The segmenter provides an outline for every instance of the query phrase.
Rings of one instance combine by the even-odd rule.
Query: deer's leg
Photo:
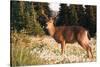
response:
[[[85,46],[85,50],[86,48],[88,58],[91,59],[93,58],[92,50],[90,46],[88,45],[90,44],[86,44]]]
[[[62,41],[61,44],[61,54],[62,56],[65,52],[65,41]]]
[[[78,36],[78,41],[81,46],[87,51],[88,58],[92,59],[93,57],[92,50],[89,44],[89,39],[87,35],[88,34],[87,31],[82,32],[84,33],[79,33]]]
[[[79,43],[82,47],[83,48],[87,51],[88,58],[92,59],[93,57],[92,50],[90,46],[88,45],[90,44],[86,44],[81,42]]]
[[[88,56],[91,60],[93,57],[92,50],[90,46],[89,47],[89,43],[86,47],[88,48],[86,49],[87,51]]]

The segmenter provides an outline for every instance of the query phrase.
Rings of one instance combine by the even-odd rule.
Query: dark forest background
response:
[[[11,12],[10,15],[11,15],[10,18],[10,24],[11,24],[10,26],[11,32],[17,31],[18,32],[22,32],[27,34],[38,35],[43,35],[47,34],[47,30],[45,29],[46,23],[45,19],[47,19],[42,15],[41,11],[44,10],[46,15],[49,17],[54,16],[56,15],[53,15],[54,11],[52,11],[49,7],[49,3],[32,2],[30,1],[11,1],[10,4],[10,8],[11,6],[10,11]],[[60,4],[59,12],[57,12],[57,16],[55,21],[55,25],[58,26],[62,26],[67,25],[65,26],[71,25],[69,26],[73,25],[77,25],[85,27],[89,32],[91,36],[92,37],[96,35],[96,6],[90,5],[85,5],[83,8],[83,5],[76,5],[72,4],[68,6],[67,4]]]

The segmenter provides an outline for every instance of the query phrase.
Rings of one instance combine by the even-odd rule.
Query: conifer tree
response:
[[[56,24],[57,26],[68,25],[69,23],[69,9],[67,5],[65,4],[60,4],[60,9],[58,17]]]

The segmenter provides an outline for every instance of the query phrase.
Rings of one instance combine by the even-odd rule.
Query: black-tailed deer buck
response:
[[[43,10],[42,13],[48,21],[47,21],[46,25],[47,23],[47,27],[45,28],[47,28],[50,35],[51,36],[57,41],[55,42],[61,43],[61,54],[64,54],[65,48],[65,43],[71,43],[77,41],[80,45],[81,46],[87,51],[88,58],[91,58],[89,59],[93,58],[92,50],[90,46],[90,40],[89,42],[90,39],[88,31],[84,28],[80,26],[60,26],[58,27],[54,26],[54,22],[53,18],[48,18],[44,12]]]

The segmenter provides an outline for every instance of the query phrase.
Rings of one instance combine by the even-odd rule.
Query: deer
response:
[[[56,42],[61,44],[61,55],[64,55],[65,51],[66,42],[67,43],[73,43],[77,41],[81,47],[87,51],[87,56],[90,60],[91,59],[93,58],[92,49],[90,45],[91,45],[90,40],[90,36],[88,30],[81,26],[74,26],[76,25],[72,26],[58,26],[58,27],[54,25],[54,18],[50,17],[50,18],[45,14],[43,10],[42,9],[42,13],[46,19],[47,20],[46,25],[47,25],[46,28],[48,31],[50,35]]]

